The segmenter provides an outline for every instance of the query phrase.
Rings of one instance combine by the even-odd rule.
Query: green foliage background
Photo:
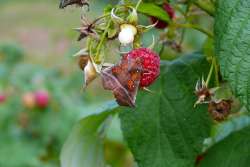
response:
[[[150,87],[153,93],[140,92],[137,101],[137,108],[133,110],[116,106],[111,94],[101,89],[100,80],[95,81],[86,91],[81,92],[83,78],[82,73],[77,67],[75,59],[70,56],[84,46],[84,42],[76,42],[77,34],[71,28],[78,27],[80,11],[75,8],[59,10],[57,0],[22,0],[0,0],[0,34],[1,38],[0,51],[0,92],[8,95],[5,103],[0,104],[0,166],[7,167],[53,167],[60,166],[60,159],[62,167],[102,167],[108,164],[113,167],[173,167],[188,167],[195,166],[196,157],[200,155],[204,157],[198,166],[234,167],[238,166],[245,167],[249,166],[250,155],[249,148],[250,139],[249,130],[250,119],[247,111],[249,107],[249,60],[248,55],[250,27],[249,20],[250,4],[249,0],[217,0],[214,31],[214,41],[204,35],[194,30],[186,30],[183,45],[184,53],[175,53],[169,48],[164,49],[161,55],[162,60],[161,75],[155,84]],[[217,55],[223,80],[228,82],[236,96],[244,106],[239,113],[235,114],[222,123],[214,123],[208,115],[206,105],[194,109],[193,105],[196,99],[193,92],[196,81],[203,75],[208,74],[209,64],[206,58]],[[22,95],[27,92],[45,89],[50,93],[50,102],[48,108],[42,110],[37,108],[27,109],[22,103]],[[110,0],[100,1],[92,0],[88,15],[90,19],[101,14],[105,5],[115,2]],[[191,18],[207,29],[213,30],[213,19],[207,15],[202,15]],[[154,16],[167,19],[161,11],[156,12],[147,7],[141,5],[140,11],[145,14],[154,13]],[[146,47],[149,43],[152,35],[159,36],[159,30],[152,30],[144,35],[143,40]],[[147,17],[141,17],[141,21],[145,26],[149,23]],[[159,52],[161,46],[157,45],[154,49]]]

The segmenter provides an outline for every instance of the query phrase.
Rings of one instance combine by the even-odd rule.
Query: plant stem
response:
[[[204,29],[198,25],[188,24],[189,23],[185,24],[176,24],[175,26],[182,28],[191,28],[201,32],[207,35],[208,37],[213,38],[213,34],[207,30]]]
[[[110,13],[106,13],[108,14],[105,14],[99,17],[95,20],[94,20],[92,24],[94,24],[100,20],[106,17],[110,16]]]
[[[181,35],[181,40],[180,38],[179,45],[181,46],[184,40],[185,32],[186,34],[186,29],[183,29]],[[187,17],[190,7],[190,5],[187,6],[189,7],[187,7],[185,12],[183,14],[184,18],[186,18],[185,20],[185,24],[186,24],[188,19],[187,18]]]
[[[219,87],[220,83],[219,82],[219,73],[217,72],[219,72],[216,59],[214,56],[212,59],[212,62],[208,76],[206,80],[206,85],[207,87],[209,83],[213,72],[213,68],[214,69],[215,77],[215,81],[216,87]]]
[[[215,72],[215,82],[217,87],[221,86],[220,85],[219,80],[219,74],[218,65],[215,57],[213,57],[213,61]]]
[[[100,55],[101,49],[105,40],[108,30],[108,29],[110,26],[112,20],[110,19],[108,22],[102,35],[100,41],[97,46],[96,56],[95,59],[97,62],[98,64],[100,61]]]
[[[195,3],[194,4],[207,13],[211,16],[214,16],[215,10],[214,6],[213,5],[213,4],[206,2],[203,1],[205,0],[197,0],[193,2]]]
[[[91,38],[87,38],[87,42],[85,43],[87,43],[87,47],[90,52],[91,50],[91,46],[92,42]]]
[[[135,8],[136,10],[136,12],[139,6],[142,1],[143,0],[138,0],[138,1]]]
[[[206,80],[206,86],[208,87],[213,71],[214,67],[213,59],[212,62],[212,63],[210,67],[209,73]]]

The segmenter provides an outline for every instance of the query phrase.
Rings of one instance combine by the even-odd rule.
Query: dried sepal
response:
[[[114,22],[120,24],[126,24],[124,23],[130,24],[137,25],[138,21],[138,16],[137,11],[133,6],[129,6],[123,5],[122,6],[116,7],[111,10],[111,17]],[[123,13],[126,12],[128,13],[127,18],[125,15],[123,18],[118,16],[117,13]]]
[[[77,40],[79,41],[89,36],[93,37],[94,39],[98,39],[99,37],[99,36],[95,29],[96,28],[96,24],[99,19],[93,20],[95,21],[90,22],[86,17],[82,16],[81,19],[82,23],[81,27],[77,28],[74,28],[74,30],[78,31],[80,34]]]
[[[77,54],[74,55],[77,56],[78,56],[78,64],[81,70],[83,70],[84,74],[84,79],[85,87],[86,87],[97,77],[97,73],[96,69],[95,64],[92,60],[91,58],[86,51],[86,49],[82,49],[84,50],[80,50]]]
[[[124,19],[116,15],[116,11],[117,13],[118,8],[113,8],[111,11],[111,18],[114,22],[120,24],[122,24],[126,21]]]
[[[85,65],[84,72],[84,76],[85,86],[87,86],[97,77],[97,73],[94,66],[92,61],[90,59],[89,57],[89,59],[86,66]]]
[[[127,18],[128,23],[136,25],[138,21],[138,15],[136,9],[132,7],[130,7],[131,9],[131,11],[128,17]]]
[[[79,28],[74,28],[74,30],[78,31],[80,34],[77,39],[77,41],[80,41],[85,38],[89,36],[91,36],[96,39],[100,38],[99,37],[97,32],[89,27],[85,27],[83,26]]]
[[[157,22],[155,23],[150,25],[144,26],[146,25],[138,25],[137,28],[140,33],[144,33],[150,30],[156,26]]]
[[[198,104],[204,103],[208,103],[211,99],[211,97],[213,94],[207,86],[205,82],[203,76],[202,79],[199,79],[196,84],[195,89],[195,93],[198,99],[195,103],[194,106],[196,106]]]

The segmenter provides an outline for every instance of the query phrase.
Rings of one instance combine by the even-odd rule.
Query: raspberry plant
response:
[[[85,47],[74,56],[79,57],[79,64],[84,73],[86,87],[99,75],[102,79],[102,87],[112,92],[117,102],[109,103],[102,112],[81,119],[77,124],[63,147],[61,155],[61,166],[66,167],[104,167],[108,165],[105,161],[103,143],[107,130],[115,115],[119,115],[123,136],[134,157],[134,166],[145,167],[166,167],[217,166],[221,167],[236,166],[249,166],[250,154],[249,143],[250,137],[249,130],[250,126],[249,107],[249,66],[250,26],[249,22],[250,4],[249,0],[161,0],[157,1],[145,0],[134,1],[130,0],[117,1],[117,4],[107,5],[102,15],[90,22],[86,16],[92,5],[92,1],[82,0],[61,0],[60,7],[64,8],[70,5],[80,6],[82,10],[82,27],[75,29],[80,32],[79,40],[85,40]],[[188,54],[183,45],[186,30],[191,28],[207,36],[203,50],[195,50]],[[214,32],[208,27],[204,27],[195,20],[203,15],[214,21]],[[143,36],[151,31],[156,32],[151,45],[146,46]],[[173,60],[165,60],[166,47],[179,55]],[[113,45],[117,47],[110,52],[106,48]],[[119,61],[109,62],[110,57]],[[145,25],[145,17],[150,21]],[[159,63],[161,57],[161,70]]]

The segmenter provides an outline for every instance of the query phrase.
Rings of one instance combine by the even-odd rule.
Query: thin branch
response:
[[[211,16],[214,16],[215,10],[214,5],[210,3],[206,2],[203,0],[198,0],[194,1],[194,4],[201,9],[207,13]]]
[[[207,35],[208,37],[213,38],[214,37],[212,33],[205,29],[204,29],[198,25],[188,24],[176,24],[175,26],[179,28],[189,28],[194,29],[203,33]]]

